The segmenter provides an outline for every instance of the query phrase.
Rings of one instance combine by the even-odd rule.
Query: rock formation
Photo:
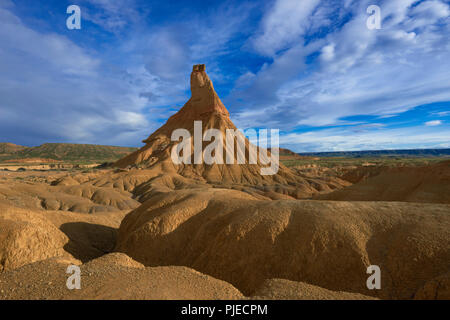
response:
[[[314,198],[324,200],[363,201],[397,201],[450,204],[450,161],[447,160],[431,165],[412,167],[404,167],[384,168],[380,173],[379,167],[369,171],[375,171],[374,176],[368,178],[347,188],[323,195],[318,195]]]
[[[56,256],[70,256],[62,249],[69,241],[68,237],[54,226],[52,223],[45,218],[30,211],[10,207],[0,204],[0,272],[16,268],[26,264]]]
[[[165,124],[143,141],[147,145],[116,162],[115,166],[122,168],[131,168],[136,167],[150,169],[156,175],[164,175],[164,182],[159,179],[155,179],[146,191],[166,185],[168,180],[179,181],[186,183],[206,183],[228,188],[242,188],[243,185],[257,188],[250,192],[260,193],[271,198],[308,198],[319,192],[322,184],[328,190],[328,182],[320,181],[310,181],[299,176],[281,164],[276,174],[272,175],[261,175],[261,169],[268,166],[261,163],[259,156],[256,164],[251,164],[250,157],[250,152],[255,151],[258,155],[260,150],[242,135],[244,149],[245,164],[237,164],[238,150],[236,143],[233,147],[224,141],[223,164],[202,164],[174,164],[171,158],[172,148],[180,142],[170,140],[175,129],[185,129],[194,137],[194,121],[201,121],[203,134],[207,129],[218,129],[226,140],[226,130],[238,130],[231,120],[228,112],[215,91],[212,83],[205,71],[205,65],[195,65],[191,74],[191,97],[185,105],[175,114],[169,118]],[[234,154],[234,164],[227,164],[226,154]],[[190,160],[194,163],[194,140],[192,138]],[[210,142],[202,142],[202,152]],[[331,190],[341,185],[338,183],[330,186]],[[270,151],[264,150],[264,155],[270,156]],[[187,182],[184,178],[191,179]]]
[[[245,165],[237,164],[237,155],[238,151],[236,145],[234,152],[234,164],[176,164],[172,163],[171,154],[172,148],[179,143],[170,139],[175,129],[187,129],[193,138],[194,134],[194,121],[201,121],[203,134],[208,129],[219,129],[225,139],[227,129],[237,130],[231,119],[228,111],[223,104],[215,91],[212,83],[205,71],[205,65],[195,65],[191,74],[191,97],[188,101],[177,113],[170,117],[164,125],[143,141],[146,145],[139,150],[116,162],[115,166],[122,167],[137,165],[141,167],[147,167],[160,166],[165,173],[177,173],[185,177],[197,179],[213,183],[247,183],[252,185],[272,183],[288,184],[288,182],[299,182],[297,177],[288,169],[282,166],[277,174],[272,176],[264,176],[260,174],[262,165],[259,160],[257,164],[250,164],[250,149],[254,146],[245,138],[243,139],[245,144]],[[223,163],[226,163],[226,153],[231,151],[226,142],[222,140],[225,150],[223,156]],[[202,141],[202,152],[209,143]],[[194,152],[194,139],[192,139],[192,155]],[[193,155],[190,163],[194,163]]]
[[[147,266],[168,265],[184,265],[231,283],[245,294],[252,294],[265,279],[280,278],[304,282],[331,290],[354,292],[386,298],[403,299],[412,298],[417,290],[429,280],[448,272],[450,257],[450,209],[448,205],[387,202],[337,202],[286,200],[272,201],[261,201],[248,194],[233,190],[217,189],[201,190],[179,190],[153,197],[125,217],[119,229],[117,249]],[[366,286],[366,268],[372,264],[380,266],[382,273],[382,290],[369,291]]]

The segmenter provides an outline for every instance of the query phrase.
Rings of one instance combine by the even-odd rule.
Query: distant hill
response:
[[[408,149],[404,150],[384,150],[362,151],[353,151],[331,152],[305,153],[299,153],[300,155],[305,156],[328,157],[336,157],[355,158],[378,157],[441,157],[450,156],[450,149]]]
[[[306,156],[302,154],[295,153],[295,152],[289,149],[285,148],[279,148],[279,157],[280,159],[285,165],[289,163],[289,161],[308,160],[319,160],[319,158],[318,157],[310,156]],[[268,148],[269,152],[272,148]]]
[[[291,150],[289,149],[283,148],[279,148],[279,155],[283,155],[290,156],[299,155],[297,154]],[[270,151],[270,148],[269,149]]]
[[[10,143],[0,143],[0,155],[9,155],[27,148],[27,147],[22,146]]]
[[[85,144],[49,143],[34,147],[27,147],[9,143],[0,143],[0,161],[9,162],[14,159],[49,159],[62,161],[79,162],[113,162],[139,149],[138,148]],[[313,157],[333,157],[356,158],[378,157],[382,158],[397,157],[401,158],[422,157],[426,158],[433,157],[450,157],[450,149],[422,149],[400,150],[349,151],[337,152],[297,153],[288,149],[280,148],[279,152],[281,160],[307,159]]]
[[[4,150],[9,152],[0,152],[0,161],[15,159],[27,159],[34,158],[67,161],[98,162],[115,161],[130,153],[135,151],[138,148],[97,145],[83,144],[51,143],[47,143],[40,146],[32,147],[23,147],[10,144],[0,144],[0,151]]]

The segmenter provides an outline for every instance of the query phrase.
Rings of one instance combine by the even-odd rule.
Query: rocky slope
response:
[[[325,195],[317,195],[315,199],[327,200],[362,201],[397,201],[450,204],[450,161],[443,161],[436,164],[424,166],[410,167],[379,168],[367,169],[372,176],[344,189],[340,190]]]
[[[231,283],[246,294],[252,294],[265,279],[280,278],[305,282],[332,290],[357,292],[367,295],[375,294],[383,298],[412,298],[417,290],[428,281],[449,271],[450,251],[450,209],[449,205],[376,202],[335,202],[287,200],[271,201],[259,200],[245,193],[231,190],[211,189],[207,190],[179,190],[153,197],[125,217],[120,227],[116,249],[149,266],[164,265],[184,265]],[[366,289],[366,267],[372,264],[378,265],[382,270],[383,289],[375,293]]]

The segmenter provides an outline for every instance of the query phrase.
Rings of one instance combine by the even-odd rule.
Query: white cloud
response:
[[[117,114],[118,123],[123,124],[124,124],[131,127],[132,128],[138,128],[145,129],[148,124],[148,123],[144,115],[136,112],[132,112],[119,110],[118,109]]]
[[[333,59],[334,57],[334,53],[335,45],[333,44],[329,44],[325,46],[324,46],[321,51],[321,58],[326,61],[329,61]]]
[[[428,126],[437,126],[442,125],[443,122],[440,120],[434,120],[426,122],[425,121],[425,125]]]
[[[25,26],[18,17],[17,17],[8,10],[0,8],[0,21],[2,21],[2,26],[0,29],[0,37],[2,45],[2,52],[6,55],[11,52],[11,58],[14,59],[13,52],[18,52],[27,56],[36,59],[38,64],[42,65],[44,64],[50,67],[57,66],[62,73],[73,75],[91,75],[95,73],[99,63],[98,59],[93,58],[88,55],[79,47],[64,37],[54,33],[42,34],[37,32],[32,29]],[[4,67],[8,68],[6,62]],[[32,69],[27,72],[32,73]],[[8,59],[8,57],[3,58]]]
[[[441,112],[435,112],[430,114],[435,115],[436,115],[440,117],[450,116],[448,115],[450,115],[450,111],[445,111]]]
[[[82,0],[83,2],[94,6],[95,8],[101,10],[86,10],[83,7],[82,13],[82,17],[100,26],[105,30],[115,33],[122,31],[125,27],[129,27],[130,24],[137,23],[148,10],[143,8],[138,8],[135,0],[123,0],[119,1],[111,0]]]
[[[244,113],[234,115],[241,126],[256,126],[260,123],[265,123],[288,130],[302,125],[315,126],[337,125],[342,118],[358,115],[374,115],[378,116],[393,115],[409,110],[419,105],[442,101],[450,101],[450,44],[447,39],[450,29],[450,19],[446,18],[448,6],[440,1],[424,2],[414,7],[417,1],[411,0],[386,1],[380,4],[382,14],[384,18],[381,30],[369,30],[366,26],[367,14],[365,10],[371,1],[360,1],[348,7],[346,14],[352,14],[352,18],[340,28],[330,30],[326,36],[311,41],[306,45],[300,42],[293,45],[275,57],[273,63],[264,65],[252,79],[252,83],[244,90],[236,89],[233,103],[248,107]],[[411,27],[411,22],[420,17],[427,20],[427,26],[417,30]],[[306,62],[315,51],[321,57],[311,67]],[[310,10],[305,19],[309,19],[313,14]],[[336,12],[343,10],[339,5],[335,7]],[[266,17],[272,17],[275,12],[268,12]],[[287,26],[283,25],[286,31],[290,30]],[[321,3],[317,11],[325,4]],[[258,109],[266,112],[258,113]]]
[[[391,117],[422,104],[440,101],[450,101],[450,43],[447,38],[450,33],[449,6],[442,1],[390,0],[380,1],[383,19],[382,30],[367,30],[366,25],[366,7],[374,1],[275,0],[255,29],[249,21],[257,6],[245,3],[234,6],[227,3],[213,9],[207,8],[198,12],[187,11],[184,19],[155,25],[147,24],[135,1],[85,0],[80,3],[103,10],[83,11],[84,17],[112,32],[123,31],[127,37],[117,36],[118,43],[102,43],[101,52],[86,49],[62,35],[32,30],[10,11],[0,9],[0,43],[0,136],[23,135],[23,139],[71,141],[99,143],[134,144],[146,136],[188,99],[189,72],[193,63],[207,63],[208,72],[218,88],[231,76],[222,71],[219,60],[237,64],[244,50],[252,46],[265,62],[257,71],[251,59],[231,68],[241,74],[231,95],[224,99],[237,125],[244,128],[263,125],[288,130],[301,126],[345,125],[350,129],[321,130],[313,133],[287,135],[299,149],[317,147],[323,151],[335,148],[374,148],[413,145],[415,139],[422,145],[442,145],[447,143],[436,137],[440,134],[449,141],[446,126],[421,126],[425,131],[394,130],[375,124],[363,124],[341,119],[356,115],[374,115],[380,118]],[[0,8],[14,5],[8,0],[1,3]],[[242,49],[243,38],[251,38]],[[143,114],[151,115],[152,121],[147,120]],[[106,66],[106,61],[113,61],[113,65]],[[436,118],[445,117],[437,113]]]
[[[381,130],[376,128],[363,131],[356,130],[350,126],[349,128],[337,128],[320,130],[303,133],[293,133],[280,136],[280,146],[289,148],[297,152],[345,151],[366,150],[395,149],[428,148],[444,148],[450,140],[450,128],[417,127],[401,128],[385,128]]]
[[[186,18],[168,25],[139,28],[140,32],[128,30],[126,40],[101,46],[101,53],[92,48],[87,50],[71,41],[68,37],[52,33],[38,31],[29,27],[10,11],[0,9],[0,20],[2,24],[0,31],[0,110],[0,136],[6,140],[36,144],[45,141],[135,145],[144,139],[188,99],[189,75],[193,63],[207,63],[210,76],[215,79],[222,76],[215,59],[227,53],[224,49],[235,35],[242,32],[242,25],[251,9],[247,4],[236,7],[215,12],[193,14]],[[128,23],[135,23],[128,15],[133,11],[121,12],[121,7],[128,5],[134,10],[134,1],[121,2],[101,0],[87,0],[92,4],[103,9],[98,17],[108,19],[115,13]],[[110,21],[97,20],[102,27],[116,29],[121,27]],[[152,121],[146,120],[146,115],[151,116]]]
[[[228,77],[221,69],[217,62],[220,57],[226,56],[233,48],[231,42],[236,35],[241,35],[248,16],[255,7],[245,3],[235,7],[230,7],[225,4],[208,12],[192,13],[184,19],[168,24],[153,26],[140,33],[130,34],[117,50],[123,54],[131,57],[136,65],[144,64],[146,73],[155,78],[149,91],[153,99],[148,103],[154,107],[169,105],[178,107],[186,102],[189,97],[186,93],[189,89],[189,76],[193,64],[206,63],[208,73],[215,83]],[[158,109],[158,116],[162,118],[170,114],[165,109]]]
[[[25,141],[32,144],[47,141],[81,142],[90,143],[133,144],[146,136],[151,125],[142,117],[138,115],[147,104],[147,99],[139,96],[151,79],[143,79],[141,75],[123,70],[115,70],[109,67],[105,68],[102,62],[94,52],[88,53],[66,37],[51,33],[38,32],[28,27],[17,17],[9,11],[0,8],[0,20],[2,24],[0,31],[0,41],[2,45],[0,52],[0,110],[6,111],[6,116],[0,118],[0,137],[10,141]],[[125,135],[133,140],[123,139]]]
[[[321,0],[304,0],[300,2],[297,0],[276,0],[273,6],[269,10],[268,14],[263,19],[260,32],[252,40],[253,45],[258,52],[270,56],[292,44],[297,41],[301,41],[301,37],[304,33],[310,21],[309,18]],[[316,21],[321,18],[316,17]]]
[[[425,19],[434,21],[435,19],[439,19],[447,17],[450,15],[450,10],[448,5],[440,1],[436,0],[432,0],[426,1],[420,3],[411,10],[411,14],[417,19]]]

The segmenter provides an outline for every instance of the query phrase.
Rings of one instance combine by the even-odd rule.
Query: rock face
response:
[[[304,282],[335,291],[358,292],[367,295],[377,295],[382,298],[412,298],[417,290],[426,282],[449,271],[450,251],[450,207],[446,205],[375,202],[331,202],[290,200],[268,201],[257,200],[248,194],[231,190],[212,189],[208,190],[179,190],[153,197],[124,218],[119,230],[117,250],[125,253],[147,266],[168,265],[183,265],[231,283],[247,295],[252,294],[265,279],[278,278]],[[376,292],[367,290],[366,283],[367,278],[366,269],[371,263],[380,266],[382,273],[382,290]]]

